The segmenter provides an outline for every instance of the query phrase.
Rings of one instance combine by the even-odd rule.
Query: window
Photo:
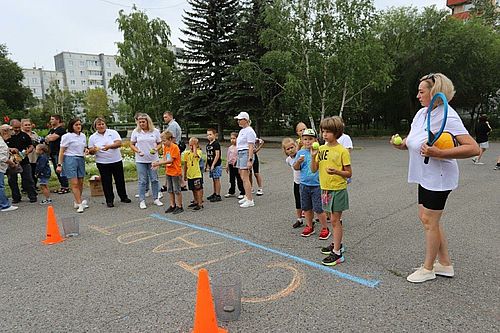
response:
[[[32,78],[32,83],[37,83],[38,82],[37,78]]]
[[[80,63],[80,67],[84,67],[85,66],[85,62],[83,61],[78,62]]]
[[[36,92],[36,88],[32,88],[33,95],[34,94],[36,94],[37,90]]]
[[[469,11],[474,8],[474,5],[472,4],[465,4],[464,7],[464,11]]]
[[[69,72],[71,76],[74,76],[74,70],[70,70]]]
[[[84,76],[85,74],[85,72],[84,71],[80,71],[80,76]]]
[[[68,63],[69,66],[73,66],[73,61],[71,60],[69,60]]]
[[[86,80],[81,80],[81,85],[85,86],[86,84]]]
[[[60,83],[60,80],[58,79],[57,78],[56,82],[59,86]]]
[[[109,62],[107,62],[107,67],[111,67],[111,63]],[[500,1],[500,0],[499,0],[499,1]]]
[[[112,76],[112,73],[111,72],[107,72],[107,76],[110,77]]]
[[[75,80],[71,80],[70,83],[71,85],[75,85],[76,84]]]

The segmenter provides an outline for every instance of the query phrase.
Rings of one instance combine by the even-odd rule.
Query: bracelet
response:
[[[57,166],[58,167],[62,167],[62,164],[58,163]]]

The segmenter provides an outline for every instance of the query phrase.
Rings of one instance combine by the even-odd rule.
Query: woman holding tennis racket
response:
[[[440,222],[447,198],[451,191],[457,188],[459,175],[458,165],[455,159],[460,158],[468,158],[479,154],[479,146],[469,134],[455,110],[447,103],[454,97],[455,91],[452,81],[441,73],[424,75],[420,80],[417,97],[423,107],[416,114],[411,125],[410,132],[400,145],[394,144],[394,136],[390,142],[396,148],[409,151],[409,162],[408,183],[418,183],[418,215],[424,227],[426,243],[425,259],[423,265],[407,277],[408,282],[419,283],[434,279],[438,276],[454,277],[454,269],[448,253],[448,245],[443,228]]]

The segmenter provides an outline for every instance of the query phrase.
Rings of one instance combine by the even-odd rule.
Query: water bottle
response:
[[[26,150],[23,150],[18,153],[22,160],[23,159],[26,157]]]

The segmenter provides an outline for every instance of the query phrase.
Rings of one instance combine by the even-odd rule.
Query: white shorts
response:
[[[479,146],[480,148],[487,149],[489,148],[489,143],[488,141],[486,142],[480,143]]]

